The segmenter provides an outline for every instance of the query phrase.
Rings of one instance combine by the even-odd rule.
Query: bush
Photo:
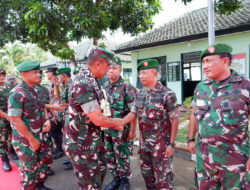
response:
[[[187,107],[189,110],[191,108],[192,96],[190,97],[188,97],[184,100],[183,105]]]

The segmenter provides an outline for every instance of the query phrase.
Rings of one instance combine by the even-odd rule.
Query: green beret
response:
[[[149,59],[142,61],[138,64],[137,69],[138,71],[148,69],[154,68],[158,68],[158,60],[154,59]]]
[[[121,65],[121,61],[119,57],[117,56],[116,55],[113,59],[113,60],[116,65]]]
[[[74,75],[78,74],[81,68],[80,66],[79,66],[75,68],[73,72]]]
[[[16,67],[16,69],[20,72],[22,72],[32,70],[40,70],[40,63],[35,61],[25,61],[27,62],[23,62]]]
[[[57,69],[57,72],[58,76],[60,74],[66,73],[70,73],[71,71],[72,70],[68,67],[63,67],[65,68],[61,68]]]
[[[103,48],[98,47],[94,47],[96,48],[92,49],[89,55],[88,59],[95,55],[96,56],[102,57],[103,58],[111,65],[116,65],[113,60],[114,54],[111,52]]]
[[[207,56],[221,54],[226,53],[230,54],[232,51],[232,47],[226,44],[219,43],[219,44],[212,45],[210,46],[201,53],[201,62],[203,58]]]

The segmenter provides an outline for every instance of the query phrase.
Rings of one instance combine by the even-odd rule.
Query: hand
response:
[[[188,142],[188,148],[189,152],[192,152],[190,153],[195,154],[195,142]]]
[[[168,146],[167,146],[166,150],[165,157],[169,157],[173,155],[174,151],[174,148],[170,145]]]
[[[250,172],[250,158],[249,158],[246,165],[246,171],[249,172]]]
[[[43,126],[43,128],[42,132],[47,133],[49,132],[51,128],[51,124],[50,120],[46,120]]]
[[[30,145],[34,152],[35,152],[39,149],[40,145],[40,143],[38,139],[37,140],[34,136],[30,139],[29,140]]]
[[[122,131],[123,130],[123,126],[124,126],[122,122],[122,119],[115,118],[114,121],[114,128],[118,131]]]
[[[131,130],[130,131],[128,135],[128,139],[131,140],[135,138],[136,136],[136,132]]]

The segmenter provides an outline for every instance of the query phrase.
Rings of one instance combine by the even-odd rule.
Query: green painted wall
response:
[[[206,39],[194,41],[190,41],[189,42],[187,38],[187,42],[170,45],[153,48],[146,49],[138,51],[131,52],[132,60],[132,84],[136,86],[137,82],[137,70],[136,68],[138,59],[144,59],[154,57],[166,56],[166,62],[170,62],[181,61],[181,54],[186,53],[198,51],[202,51],[203,49],[207,48],[208,44],[208,40]],[[249,77],[250,73],[249,68],[250,62],[249,64],[250,38],[250,31],[244,32],[235,34],[216,37],[215,42],[218,43],[226,43],[232,46],[233,50],[232,54],[245,53],[246,55],[246,77],[250,78]],[[167,86],[171,89],[175,91],[177,96],[178,102],[180,105],[182,102],[182,75],[181,77],[181,81],[177,82],[167,82]]]

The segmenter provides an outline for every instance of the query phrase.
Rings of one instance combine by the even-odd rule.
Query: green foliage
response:
[[[15,66],[16,66],[22,62],[32,60],[42,62],[46,60],[47,60],[48,56],[48,53],[47,53],[36,46],[37,45],[31,44],[26,44],[26,45],[19,43],[16,43],[12,44],[7,44],[1,49],[0,50],[0,67],[5,69],[8,73],[15,74]]]
[[[214,2],[215,12],[216,12],[222,15],[229,15],[233,12],[236,11],[242,7],[242,3],[241,1],[243,0],[214,0]],[[182,2],[186,5],[187,3],[191,3],[193,0],[182,0]],[[176,1],[178,0],[174,0]]]
[[[187,108],[191,108],[192,96],[190,97],[185,98],[184,103],[183,101],[183,105],[187,107]]]
[[[69,41],[80,41],[84,38],[95,38],[99,39],[103,37],[103,31],[109,30],[112,32],[120,28],[121,28],[124,33],[128,33],[135,35],[148,30],[152,28],[153,24],[152,17],[160,11],[160,0],[119,0],[115,1],[99,0],[94,1],[90,0],[76,0],[72,1],[66,0],[52,0],[46,1],[24,0],[6,0],[0,3],[0,47],[9,42],[14,42],[15,40],[19,40],[24,43],[29,42],[37,45],[44,50],[49,51],[54,55],[58,56],[63,59],[73,58],[74,54],[67,45]]]

